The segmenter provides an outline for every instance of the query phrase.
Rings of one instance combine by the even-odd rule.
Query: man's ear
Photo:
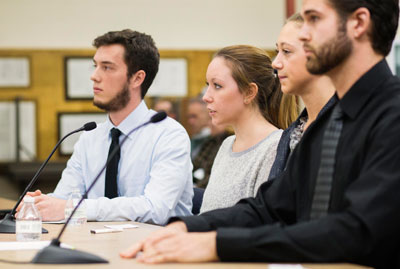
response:
[[[141,87],[142,84],[146,76],[146,75],[145,71],[141,70],[139,70],[134,74],[132,75],[129,81],[129,83],[130,87],[135,88]]]
[[[351,14],[348,19],[348,25],[350,33],[355,39],[359,39],[363,37],[363,36],[367,36],[371,26],[371,20],[370,13],[368,9],[364,7],[360,7]]]

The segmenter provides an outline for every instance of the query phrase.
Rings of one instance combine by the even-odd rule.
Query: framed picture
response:
[[[36,101],[17,100],[13,101],[0,101],[0,162],[31,161],[36,159],[37,152],[36,129],[37,131],[36,120]]]
[[[65,81],[65,91],[67,100],[91,100],[93,97],[93,82],[89,79],[94,69],[93,63],[93,59],[90,57],[67,57],[64,59]]]
[[[148,92],[147,96],[152,97],[183,97],[187,96],[188,88],[188,77],[187,60],[184,58],[161,58],[160,61],[159,70]]]
[[[25,88],[30,86],[30,62],[28,57],[0,57],[0,87],[4,88],[15,87],[21,87]]]
[[[77,129],[81,127],[86,123],[94,121],[98,124],[105,121],[107,118],[107,114],[100,112],[86,112],[82,113],[68,112],[59,112],[58,115],[58,141],[67,134],[72,131]],[[80,134],[74,134],[67,138],[60,146],[59,152],[61,156],[67,156],[72,154],[75,143],[78,141]]]
[[[391,51],[390,52],[386,59],[390,68],[394,75],[398,75],[396,76],[400,77],[400,39],[395,39],[393,42]]]

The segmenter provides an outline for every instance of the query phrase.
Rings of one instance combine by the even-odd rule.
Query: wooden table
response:
[[[96,268],[116,268],[120,269],[129,268],[143,268],[150,269],[155,268],[159,269],[170,268],[189,268],[198,269],[202,268],[239,269],[268,269],[267,263],[222,263],[182,264],[147,265],[139,263],[134,259],[124,259],[120,258],[118,253],[130,246],[135,242],[144,238],[152,232],[162,227],[140,223],[135,223],[140,228],[130,229],[126,229],[122,232],[117,233],[97,234],[91,234],[89,229],[102,228],[107,224],[120,224],[115,222],[89,222],[81,226],[68,226],[60,241],[74,247],[78,250],[82,250],[97,255],[106,259],[111,263],[107,264],[83,265],[52,265],[12,264],[0,263],[0,268],[60,268],[65,269]],[[30,261],[37,252],[37,250],[22,250],[18,251],[0,251],[0,259],[4,259],[16,261]],[[315,269],[360,269],[367,268],[361,266],[346,264],[303,264],[304,268]],[[59,224],[44,224],[43,226],[50,232],[47,234],[42,234],[41,240],[50,240],[57,237],[58,233],[63,226]],[[14,202],[0,197],[0,208],[12,208]],[[15,234],[0,234],[0,241],[16,241]],[[125,223],[132,223],[134,222],[122,222]]]

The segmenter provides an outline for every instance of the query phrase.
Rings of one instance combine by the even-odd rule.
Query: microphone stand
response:
[[[50,245],[44,248],[35,255],[31,262],[35,264],[77,264],[100,263],[108,263],[108,261],[96,255],[87,252],[71,249],[61,248],[60,246],[61,244],[60,239],[70,221],[72,217],[87,195],[96,183],[101,175],[104,171],[111,160],[115,155],[120,148],[131,134],[138,129],[150,123],[155,123],[163,120],[167,117],[165,112],[159,112],[152,116],[150,120],[138,126],[130,131],[122,140],[118,147],[114,148],[114,149],[110,154],[105,164],[94,179],[78,203],[75,207],[65,223],[57,237],[51,241]]]
[[[47,158],[42,164],[32,179],[19,198],[16,204],[9,214],[8,212],[0,222],[0,233],[16,233],[16,225],[14,216],[19,205],[29,190],[34,184],[51,157],[62,142],[69,136],[75,133],[85,130],[89,131],[97,127],[95,122],[87,123],[82,127],[69,133],[62,138],[58,142],[50,154]],[[48,233],[47,230],[42,228],[42,233]]]

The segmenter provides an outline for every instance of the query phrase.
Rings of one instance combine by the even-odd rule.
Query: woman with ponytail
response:
[[[244,45],[239,45],[224,48],[217,52],[208,67],[206,78],[208,87],[203,99],[206,103],[214,125],[230,125],[233,129],[235,134],[225,139],[218,152],[213,165],[209,182],[204,194],[201,212],[231,206],[243,198],[255,196],[259,186],[267,180],[276,155],[277,146],[282,134],[282,129],[286,129],[297,117],[298,110],[295,96],[286,96],[281,92],[279,80],[274,73],[270,59],[266,52],[256,47]]]

